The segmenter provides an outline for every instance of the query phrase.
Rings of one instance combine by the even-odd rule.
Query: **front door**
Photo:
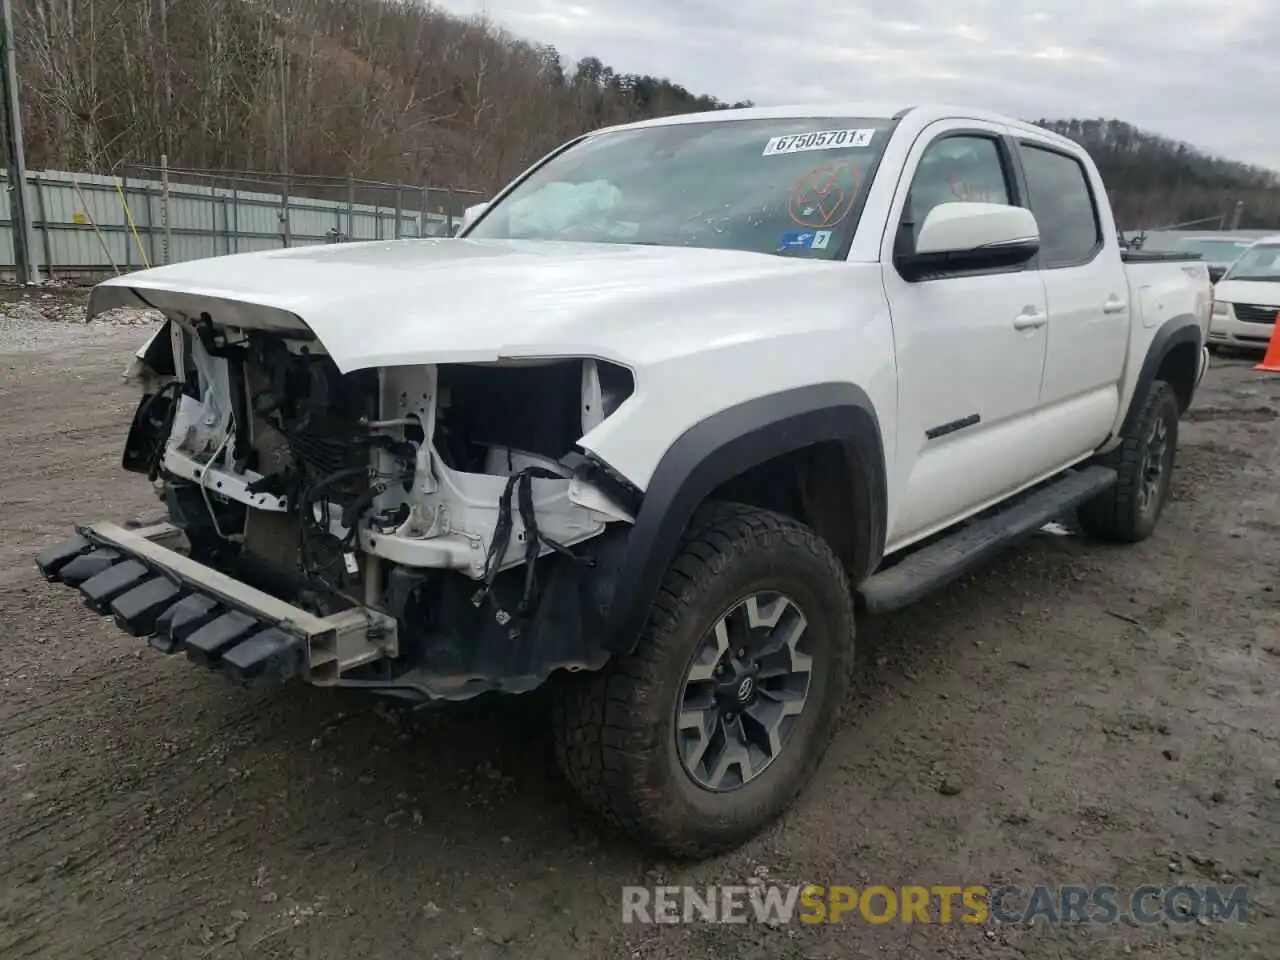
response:
[[[972,201],[1024,205],[1014,172],[1013,143],[1002,125],[945,120],[926,129],[912,147],[891,213],[881,258],[898,362],[899,406],[895,487],[904,492],[889,523],[888,550],[905,546],[1001,497],[1034,478],[1037,462],[1026,448],[1036,442],[1034,421],[1046,357],[1047,296],[1035,263],[1003,270],[948,274],[916,282],[905,282],[892,263],[898,231],[917,230],[931,208],[947,202]]]

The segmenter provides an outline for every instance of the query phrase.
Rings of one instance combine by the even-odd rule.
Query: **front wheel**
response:
[[[835,729],[849,676],[854,634],[853,600],[844,573],[832,551],[809,528],[777,513],[719,503],[696,517],[662,584],[646,628],[635,650],[596,674],[571,677],[559,693],[554,711],[557,758],[562,771],[590,808],[670,854],[704,858],[733,848],[753,837],[780,815],[811,778]]]
[[[1120,543],[1134,543],[1147,538],[1154,530],[1170,494],[1177,442],[1180,408],[1172,386],[1164,381],[1154,381],[1143,399],[1142,413],[1131,431],[1124,436],[1122,443],[1108,454],[1103,462],[1117,470],[1118,480],[1114,486],[1078,509],[1078,518],[1083,532],[1102,540]]]

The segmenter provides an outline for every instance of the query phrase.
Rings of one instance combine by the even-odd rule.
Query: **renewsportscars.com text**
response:
[[[772,885],[740,885],[623,887],[622,918],[624,923],[758,923],[775,926],[796,922],[814,924],[849,922],[922,924],[1031,924],[1035,923],[1100,924],[1131,923],[1141,925],[1247,919],[1247,888],[1142,885],[1125,891],[1110,885],[1089,886],[1077,885],[1019,887],[1015,885],[868,886]]]

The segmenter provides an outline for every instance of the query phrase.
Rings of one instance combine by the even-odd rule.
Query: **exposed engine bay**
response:
[[[600,537],[611,527],[625,535],[635,508],[625,484],[600,483],[576,441],[618,408],[634,388],[629,370],[599,360],[561,359],[503,364],[403,366],[340,372],[318,342],[301,334],[220,327],[208,317],[172,319],[132,370],[145,390],[126,447],[123,466],[155,480],[175,525],[185,533],[192,558],[320,616],[357,608],[376,610],[401,622],[394,666],[385,662],[367,683],[404,683],[403,674],[426,671],[440,683],[465,685],[494,672],[490,647],[537,646],[551,667],[590,667],[582,609],[607,605],[608,572],[599,568],[615,537]],[[519,676],[544,673],[526,649],[527,664],[506,670]]]

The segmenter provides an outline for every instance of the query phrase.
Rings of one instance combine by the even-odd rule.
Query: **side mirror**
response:
[[[461,223],[456,232],[461,232],[467,229],[487,208],[489,202],[483,202],[467,207],[464,211],[461,221]]]
[[[931,274],[980,269],[996,269],[1024,264],[1036,255],[1040,247],[1040,235],[1037,222],[1031,211],[1022,207],[979,202],[948,202],[936,206],[927,214],[913,245],[908,237],[903,249],[895,256],[895,264],[905,279],[915,280]]]

